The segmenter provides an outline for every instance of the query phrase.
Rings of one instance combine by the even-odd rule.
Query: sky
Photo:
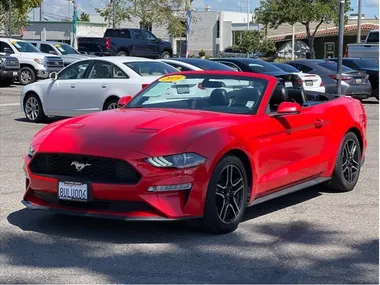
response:
[[[203,10],[206,5],[210,6],[212,11],[219,10],[225,10],[245,13],[247,10],[247,1],[249,1],[251,11],[259,5],[259,0],[194,0],[192,4],[192,8]],[[43,17],[51,21],[59,21],[66,17],[72,18],[73,10],[73,4],[66,0],[44,0],[43,7]],[[79,14],[82,11],[88,13],[92,22],[101,22],[102,20],[96,12],[94,8],[100,8],[105,6],[110,0],[77,0]],[[379,18],[379,0],[362,0],[362,11],[366,18],[372,18],[376,17]],[[40,13],[39,9],[34,9],[30,16],[31,20],[39,20]],[[357,13],[358,0],[353,0],[351,5],[354,10],[352,13]]]

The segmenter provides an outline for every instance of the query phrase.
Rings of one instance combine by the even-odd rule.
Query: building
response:
[[[228,47],[237,43],[243,31],[259,29],[259,25],[250,23],[248,28],[247,17],[247,13],[232,12],[226,11],[211,11],[207,6],[204,11],[192,11],[192,17],[191,28],[188,47],[190,56],[197,56],[202,49],[208,56],[215,56]],[[22,38],[26,40],[38,40],[59,41],[69,43],[76,48],[76,42],[73,38],[73,22],[44,22],[33,21],[23,30]],[[179,56],[185,56],[186,37],[185,34],[174,37],[168,34],[166,27],[158,26],[153,26],[147,27],[151,31],[158,37],[171,42],[173,47],[173,53]],[[99,23],[77,22],[77,37],[102,37],[108,26],[103,23]],[[130,28],[141,28],[140,20],[136,19],[129,22],[122,23],[121,27]],[[176,13],[185,26],[186,20],[185,13]],[[248,16],[252,20],[252,13]]]

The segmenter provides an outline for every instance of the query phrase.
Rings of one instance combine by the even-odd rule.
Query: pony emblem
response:
[[[83,170],[86,166],[91,166],[91,164],[89,164],[79,163],[78,161],[74,161],[71,163],[71,167],[73,164],[78,172],[79,172]]]

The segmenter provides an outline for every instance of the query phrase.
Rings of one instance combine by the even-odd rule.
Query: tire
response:
[[[22,67],[20,70],[18,78],[18,81],[24,86],[32,83],[36,81],[36,76],[35,72],[32,68],[28,67]]]
[[[209,183],[206,196],[204,210],[204,215],[200,222],[202,230],[213,233],[220,234],[224,234],[232,232],[237,229],[246,209],[248,200],[248,181],[246,171],[241,160],[234,156],[226,156],[218,163],[214,170]],[[226,180],[227,173],[231,173],[231,169],[233,175],[231,180]],[[236,187],[232,187],[233,183],[230,181],[234,181]],[[239,179],[239,175],[241,181],[237,182]],[[227,185],[227,189],[223,188]]]
[[[14,82],[14,78],[3,78],[5,79],[0,79],[0,86],[3,87],[10,87]]]
[[[358,181],[360,175],[361,163],[361,151],[360,143],[356,135],[352,132],[348,132],[345,136],[340,146],[336,160],[335,165],[334,171],[331,180],[329,184],[329,188],[335,191],[344,192],[350,191],[354,189]],[[350,173],[351,175],[351,179],[349,179]]]
[[[110,98],[112,99],[108,99],[104,105],[104,106],[103,110],[107,110],[118,109],[119,107],[118,103],[119,99],[115,98]]]
[[[117,53],[116,56],[128,56],[128,53],[124,52],[125,51],[121,51]]]
[[[168,51],[164,51],[161,55],[161,58],[170,58],[171,56],[171,55]]]
[[[46,120],[46,116],[43,110],[43,107],[40,98],[34,93],[32,93],[25,98],[24,103],[24,113],[26,118],[31,122],[40,123],[45,121]]]

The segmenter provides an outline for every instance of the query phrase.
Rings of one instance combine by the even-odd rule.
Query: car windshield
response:
[[[11,41],[10,43],[19,51],[17,52],[34,53],[41,53],[41,51],[34,46],[28,42],[18,41]]]
[[[268,84],[268,80],[252,76],[238,76],[215,74],[177,74],[163,77],[151,84],[143,90],[128,104],[123,108],[148,108],[200,110],[217,112],[221,113],[244,114],[255,114],[257,111]]]
[[[338,68],[338,64],[336,62],[328,61],[330,62],[325,62],[317,64],[320,65],[322,67],[331,71],[337,72]],[[342,72],[345,73],[353,72],[356,71],[346,66],[342,65]]]
[[[203,70],[218,70],[231,71],[235,71],[235,70],[223,64],[216,62],[208,60],[198,59],[193,60],[191,59],[180,59],[178,60],[189,64],[190,64],[199,68]]]
[[[360,68],[374,68],[379,69],[379,64],[374,61],[368,60],[364,60],[360,59],[362,60],[355,60],[356,65]]]
[[[287,64],[281,63],[273,63],[273,65],[287,72],[297,73],[301,72],[299,70],[292,66]]]
[[[162,62],[154,61],[140,61],[136,62],[124,62],[124,64],[138,74],[143,77],[150,76],[161,76],[170,73],[177,72],[179,71],[175,68],[169,65]]]
[[[276,66],[274,66],[274,65],[261,60],[253,60],[247,62],[250,69],[254,72],[258,73],[275,72],[279,72],[279,71],[283,72],[283,70]]]
[[[63,55],[76,54],[80,54],[79,52],[74,49],[74,48],[67,44],[54,44],[55,48],[58,49],[59,52]]]

